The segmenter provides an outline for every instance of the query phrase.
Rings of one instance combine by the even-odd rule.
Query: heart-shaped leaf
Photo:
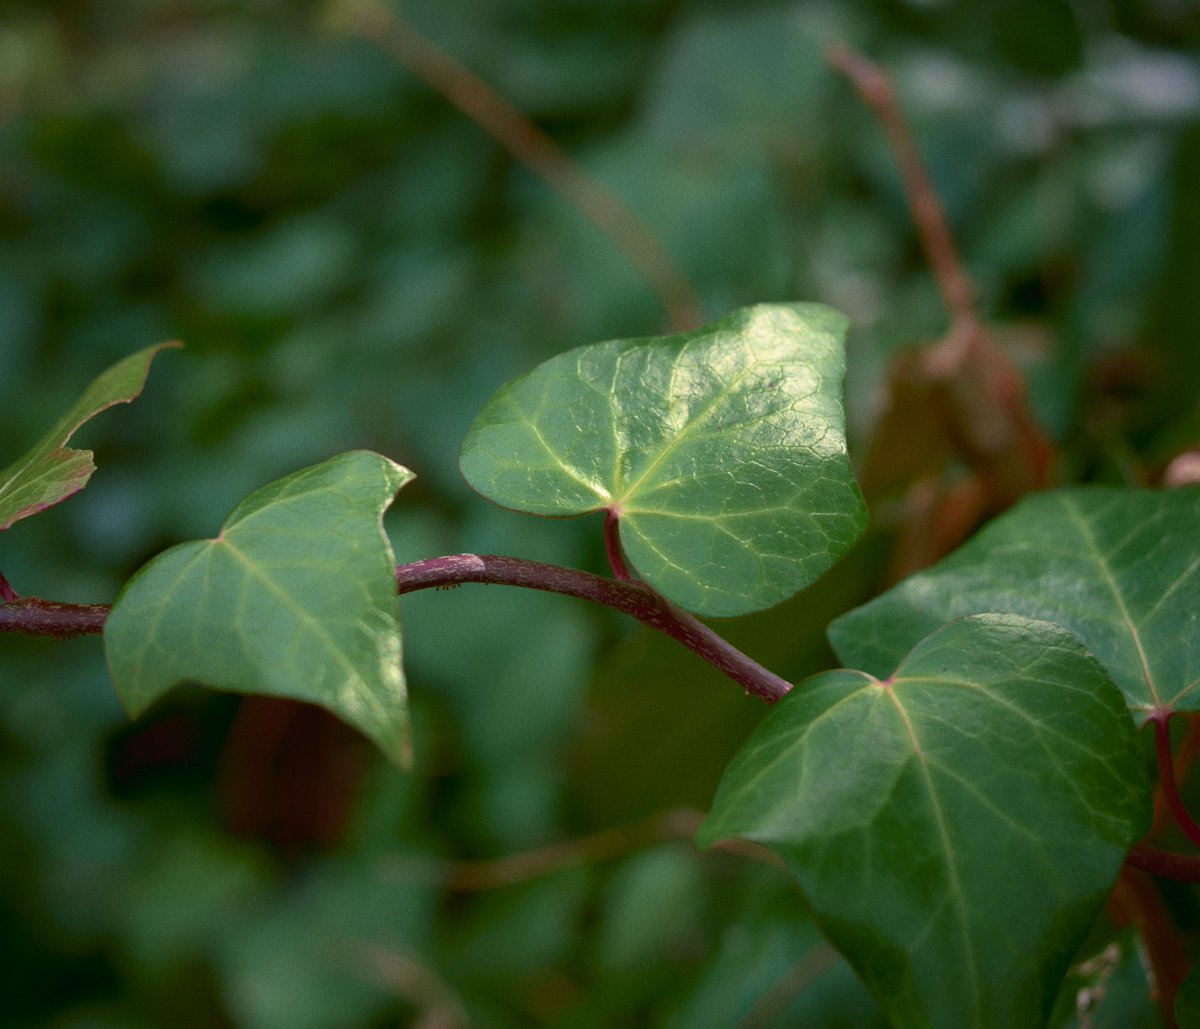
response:
[[[702,844],[737,836],[766,845],[780,855],[800,882],[824,930],[898,1025],[1027,1027],[1044,1024],[1072,956],[1108,893],[1130,845],[1147,829],[1152,805],[1131,719],[1118,690],[1076,639],[1057,626],[1013,616],[981,615],[953,622],[921,642],[888,680],[842,669],[804,681],[771,711],[728,767],[700,837]]]
[[[173,342],[148,347],[121,360],[95,378],[71,408],[31,450],[0,472],[0,530],[7,529],[18,520],[37,513],[62,501],[85,487],[95,469],[92,451],[66,448],[66,444],[78,428],[100,412],[116,404],[130,402],[142,392],[152,359],[160,350],[181,345]]]
[[[962,615],[990,611],[1010,612],[1054,622],[1073,632],[1104,665],[1139,720],[1156,710],[1200,710],[1200,488],[1161,492],[1083,486],[1030,496],[988,525],[954,554],[831,624],[828,634],[842,663],[883,675],[917,642],[937,626]]]
[[[623,550],[640,577],[666,597],[701,615],[738,615],[777,604],[813,581],[845,553],[863,530],[867,513],[846,457],[842,398],[844,317],[818,304],[760,305],[740,310],[709,326],[682,335],[601,343],[561,354],[499,390],[479,416],[464,443],[459,467],[470,486],[502,506],[546,516],[571,516],[606,510],[618,517]]]
[[[413,473],[377,454],[360,451],[347,453],[276,481],[251,494],[234,509],[217,538],[180,544],[155,557],[128,582],[111,610],[104,632],[109,665],[118,694],[131,715],[138,714],[175,685],[187,680],[224,690],[289,697],[322,705],[370,737],[398,764],[407,762],[408,733],[394,564],[390,545],[381,525],[382,514]]]

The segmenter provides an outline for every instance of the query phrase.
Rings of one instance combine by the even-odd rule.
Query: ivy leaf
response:
[[[846,456],[842,399],[844,317],[817,304],[748,307],[697,331],[674,336],[604,342],[561,354],[502,388],[479,415],[463,445],[459,467],[475,490],[502,506],[545,516],[575,516],[603,510],[617,515],[624,553],[645,582],[679,605],[704,615],[736,615],[772,606],[810,584],[848,550],[865,526],[866,512]]]
[[[1194,965],[1176,992],[1174,1007],[1175,1022],[1180,1029],[1200,1029],[1200,965]]]
[[[771,711],[728,767],[700,836],[702,845],[735,836],[765,844],[781,856],[801,884],[827,937],[841,950],[896,1025],[1027,1027],[1044,1023],[1073,955],[1115,880],[1129,846],[1147,830],[1152,805],[1132,722],[1119,692],[1077,640],[1057,626],[1009,615],[980,615],[950,623],[921,642],[886,681],[846,669],[822,674],[800,685]]]
[[[408,731],[394,565],[391,548],[380,521],[385,510],[413,473],[378,454],[357,450],[277,480],[250,495],[234,509],[216,538],[179,544],[154,558],[125,585],[107,620],[104,634],[110,670],[119,696],[131,715],[137,715],[175,685],[188,680],[225,690],[287,697],[319,704],[362,731],[399,765],[408,761]]]
[[[98,413],[116,404],[130,402],[142,392],[152,360],[161,349],[182,346],[175,341],[148,347],[119,361],[95,378],[71,408],[31,450],[0,472],[0,530],[8,529],[17,521],[55,505],[83,489],[95,470],[92,451],[66,448],[66,444],[77,430]]]
[[[1051,621],[1071,631],[1101,661],[1140,721],[1156,709],[1199,710],[1200,698],[1200,488],[1163,492],[1084,486],[1029,496],[1007,513],[995,519],[954,554],[831,624],[828,634],[841,662],[882,675],[927,633],[955,617],[987,611],[1003,611]]]

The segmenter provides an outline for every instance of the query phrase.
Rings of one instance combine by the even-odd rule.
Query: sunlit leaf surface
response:
[[[85,487],[95,469],[92,451],[68,448],[66,444],[78,428],[102,411],[117,404],[130,402],[141,393],[152,361],[161,349],[179,344],[165,343],[143,349],[119,361],[94,379],[75,403],[31,450],[0,472],[0,530],[7,529],[17,521],[57,504]]]
[[[770,713],[730,765],[699,838],[705,844],[736,836],[767,845],[782,857],[800,882],[827,936],[843,952],[897,1025],[1028,1027],[1044,1022],[1069,961],[1112,885],[1128,848],[1147,827],[1151,805],[1131,720],[1118,690],[1075,639],[1054,625],[1013,616],[982,615],[956,621],[923,640],[888,680],[841,669],[804,681]]]
[[[1074,633],[1103,664],[1139,719],[1156,709],[1200,710],[1200,488],[1163,492],[1100,488],[1072,488],[1031,496],[984,528],[974,539],[934,567],[912,577],[880,597],[833,622],[828,633],[842,663],[884,675],[913,645],[937,626],[959,616],[990,611],[1011,612],[1056,623]]]
[[[700,614],[733,615],[773,606],[812,582],[848,549],[865,526],[865,509],[846,456],[842,399],[844,317],[820,305],[762,305],[741,310],[705,328],[679,336],[606,342],[561,354],[500,390],[477,419],[462,447],[461,470],[474,489],[503,506],[542,515],[569,516],[604,510],[617,514],[623,546],[638,575],[670,599]]]
[[[395,761],[404,762],[409,747],[392,551],[381,527],[381,515],[412,473],[382,456],[362,451],[347,453],[278,480],[250,495],[232,512],[217,538],[180,544],[155,558],[133,577],[117,599],[104,629],[109,665],[119,695],[130,713],[138,714],[176,684],[189,680],[224,690],[289,697],[322,705],[369,736]]]

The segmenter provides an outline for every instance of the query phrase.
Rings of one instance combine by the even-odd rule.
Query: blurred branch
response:
[[[1109,902],[1110,911],[1118,925],[1133,924],[1142,942],[1148,963],[1153,999],[1158,1003],[1168,1025],[1175,1025],[1172,1015],[1176,994],[1189,970],[1188,950],[1160,892],[1150,880],[1135,869],[1146,866],[1135,863],[1135,856],[1140,851],[1153,851],[1143,845],[1136,845],[1118,879]]]
[[[832,66],[850,80],[864,102],[875,114],[886,134],[901,175],[909,205],[922,246],[947,308],[956,322],[976,321],[973,286],[963,267],[941,202],[897,99],[890,79],[877,65],[844,44],[835,44],[827,50],[827,59]]]
[[[656,237],[629,208],[514,105],[466,67],[377,0],[349,0],[336,8],[338,18],[348,29],[384,50],[488,133],[511,154],[600,228],[625,254],[658,296],[675,331],[694,328],[703,322],[701,306],[691,284]]]
[[[692,840],[704,817],[701,812],[688,808],[677,808],[625,825],[494,859],[473,861],[444,861],[420,858],[391,858],[385,868],[398,879],[436,882],[453,891],[479,891],[507,887],[542,878],[560,871],[614,858],[661,843]],[[736,840],[720,843],[714,849],[783,867],[781,862],[770,851],[751,843]]]
[[[838,954],[828,943],[821,943],[811,949],[792,966],[755,1004],[739,1024],[738,1029],[769,1029],[780,1024],[789,1004],[814,982],[838,964]]]
[[[1006,508],[1026,493],[1051,484],[1054,447],[1030,411],[1022,372],[989,334],[976,311],[974,287],[963,266],[941,202],[887,74],[866,57],[839,43],[826,50],[829,63],[849,80],[882,125],[898,167],[917,234],[950,317],[949,329],[938,344],[914,353],[901,353],[891,368],[890,402],[877,429],[863,478],[869,501],[879,499],[891,487],[902,484],[907,491],[893,576],[898,578],[929,564],[955,548],[983,519]],[[946,473],[963,460],[970,471],[965,479],[954,483]]]
[[[471,1023],[464,1006],[448,985],[434,970],[407,953],[365,940],[359,940],[354,943],[357,959],[355,969],[361,977],[378,985],[420,1009],[419,1021],[412,1023],[415,1029],[468,1029]]]
[[[1174,881],[1194,883],[1200,883],[1200,855],[1181,854],[1173,851],[1167,851],[1149,844],[1141,843],[1134,845],[1128,854],[1126,864],[1130,867],[1144,871],[1156,876]]]

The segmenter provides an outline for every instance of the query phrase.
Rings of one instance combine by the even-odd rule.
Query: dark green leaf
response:
[[[913,576],[875,600],[836,620],[829,628],[829,638],[843,663],[884,675],[915,643],[941,624],[962,615],[992,611],[1011,612],[1056,623],[1073,632],[1104,665],[1139,720],[1157,708],[1200,710],[1200,489],[1157,492],[1107,488],[1073,488],[1031,496],[984,528],[975,538],[933,568]]]
[[[800,304],[747,307],[701,330],[677,336],[605,342],[559,355],[501,389],[480,414],[464,442],[460,464],[469,485],[503,506],[546,516],[571,516],[606,510],[618,515],[623,548],[639,575],[668,598],[703,615],[735,615],[775,605],[815,580],[851,546],[865,524],[865,509],[846,458],[842,398],[844,317],[826,307]]]
[[[1200,1029],[1200,964],[1192,968],[1177,992],[1174,1007],[1174,1016],[1179,1029]]]
[[[1054,625],[1013,616],[979,615],[951,623],[921,642],[888,680],[842,669],[804,681],[772,711],[730,765],[699,838],[704,845],[735,836],[766,844],[783,857],[805,891],[827,936],[841,950],[897,1025],[1028,1027],[1045,1021],[1069,962],[1117,875],[1129,845],[1146,830],[1151,806],[1133,726],[1120,694],[1075,638]]]
[[[116,404],[130,402],[141,393],[153,358],[162,348],[180,345],[176,343],[163,343],[143,349],[121,360],[96,377],[72,407],[30,451],[0,472],[0,530],[7,529],[17,521],[57,504],[85,487],[95,468],[92,451],[66,448],[66,444],[78,428],[100,412]]]
[[[413,474],[382,456],[362,451],[343,454],[262,487],[236,507],[216,538],[177,545],[155,558],[134,576],[116,600],[104,631],[111,675],[124,705],[137,715],[176,684],[189,680],[224,690],[289,697],[320,704],[369,736],[395,761],[404,763],[408,752],[407,720],[392,551],[381,526],[382,513]]]

